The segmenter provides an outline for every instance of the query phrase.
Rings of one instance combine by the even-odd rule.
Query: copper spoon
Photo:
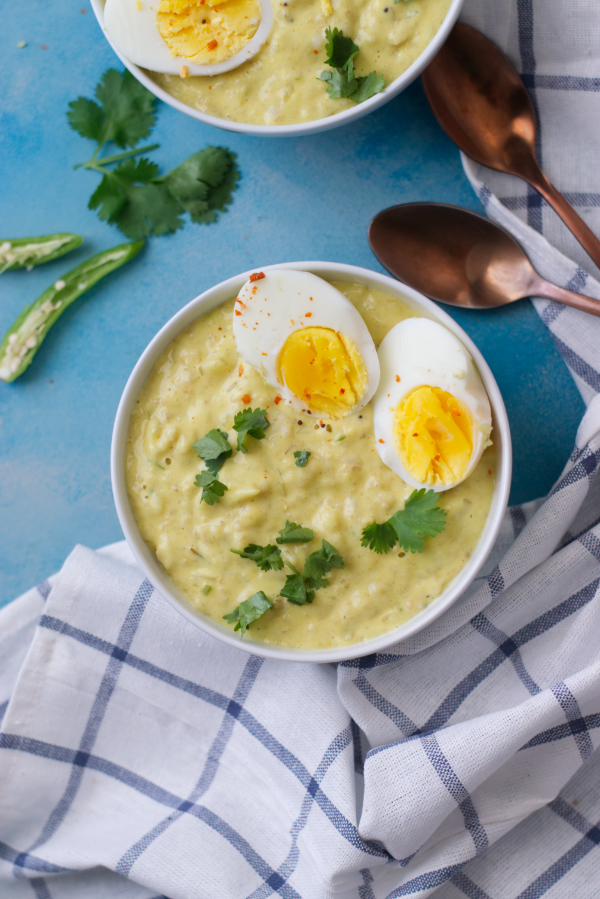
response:
[[[372,220],[369,230],[369,242],[374,253],[386,269],[400,280],[434,299],[451,305],[477,309],[488,309],[504,305],[529,296],[549,298],[600,317],[600,301],[559,287],[545,280],[537,274],[523,250],[510,234],[484,217],[450,205],[424,203],[399,205],[382,211]]]
[[[535,157],[536,115],[532,102],[519,75],[502,51],[482,33],[460,21],[454,27],[447,41],[422,75],[422,84],[429,103],[439,123],[458,147],[476,161],[491,168],[521,177],[539,191],[561,218],[596,264],[600,267],[600,241],[562,195],[550,182],[539,167]]]

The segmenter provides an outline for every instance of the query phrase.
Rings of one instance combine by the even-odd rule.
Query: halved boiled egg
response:
[[[255,274],[244,284],[236,300],[233,318],[233,333],[237,348],[244,360],[260,372],[268,383],[275,387],[282,398],[298,409],[307,409],[323,417],[340,418],[365,407],[373,395],[379,382],[379,362],[373,340],[360,314],[342,293],[326,281],[308,272],[280,269]]]
[[[270,0],[107,0],[104,11],[104,25],[108,38],[120,53],[133,63],[156,72],[187,75],[217,75],[235,68],[254,56],[267,39],[273,23],[273,14]]]
[[[491,420],[490,404],[480,376],[470,355],[460,341],[447,329],[438,323],[425,319],[412,318],[400,322],[387,333],[378,350],[381,372],[379,388],[373,400],[376,447],[383,462],[407,483],[417,488],[424,487],[440,492],[455,486],[466,479],[475,468],[486,446],[490,444]]]

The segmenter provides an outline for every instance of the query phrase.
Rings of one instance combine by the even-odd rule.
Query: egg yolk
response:
[[[286,340],[278,359],[278,373],[281,381],[311,410],[323,413],[332,418],[340,418],[350,413],[363,397],[367,387],[368,377],[366,367],[356,346],[351,339],[331,329],[319,327],[310,327],[295,331]]]
[[[222,62],[239,52],[256,32],[263,12],[257,0],[165,0],[160,0],[157,13],[157,27],[173,56],[184,58],[194,64],[201,65]]]
[[[464,477],[470,461],[473,447],[472,430],[472,420],[469,412],[453,395],[437,387],[423,386],[414,390],[398,404],[395,415],[394,428],[397,448],[402,462],[407,472],[417,481],[426,485],[448,485],[459,481]]]

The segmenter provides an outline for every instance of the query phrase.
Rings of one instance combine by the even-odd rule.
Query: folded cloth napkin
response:
[[[145,581],[122,543],[97,553],[78,546],[57,575],[0,612],[0,895],[4,898],[101,899],[264,899],[274,894],[289,899],[374,899],[435,896],[439,899],[568,899],[600,896],[600,754],[592,753],[600,738],[600,478],[600,320],[535,299],[589,407],[563,475],[545,501],[510,509],[487,567],[466,595],[430,627],[387,652],[336,667],[263,661],[208,637],[180,617]],[[598,206],[596,166],[585,155],[597,141],[600,53],[597,0],[469,0],[464,15],[504,47],[527,78],[540,112],[544,166],[579,205]],[[549,212],[521,185],[466,162],[467,172],[491,216],[511,230],[526,247],[540,271],[563,285],[574,284],[600,298],[600,284],[584,272],[590,263],[569,243]],[[539,233],[547,233],[575,262],[552,248]],[[597,207],[588,216],[599,231]]]

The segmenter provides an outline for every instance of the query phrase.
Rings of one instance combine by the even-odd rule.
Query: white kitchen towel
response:
[[[597,318],[535,300],[589,406],[561,480],[543,502],[510,509],[492,556],[478,581],[448,613],[420,634],[381,654],[336,667],[264,662],[204,635],[183,619],[145,583],[122,543],[99,554],[77,547],[57,576],[0,611],[0,896],[48,899],[262,899],[273,895],[293,899],[389,899],[435,895],[440,899],[586,899],[600,896],[600,753],[593,753],[600,739],[600,478],[600,337]],[[597,0],[467,0],[465,16],[506,48],[538,99],[544,167],[575,201],[594,208],[598,176],[588,146],[598,140],[600,60]],[[541,273],[600,297],[600,286],[543,206],[511,180],[466,163],[467,172],[487,207],[528,249]],[[554,250],[536,230],[548,235],[567,256]]]

